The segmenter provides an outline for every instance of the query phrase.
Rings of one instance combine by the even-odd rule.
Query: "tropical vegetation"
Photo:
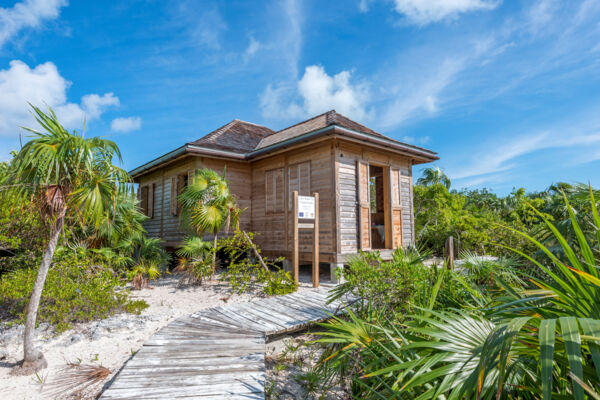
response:
[[[114,163],[122,158],[115,142],[98,137],[86,137],[84,132],[68,132],[60,123],[52,109],[44,111],[32,105],[32,114],[39,125],[39,129],[25,128],[31,135],[30,140],[8,162],[0,164],[0,219],[4,223],[0,236],[0,250],[3,256],[0,260],[0,300],[4,316],[15,318],[14,322],[25,321],[24,358],[16,373],[32,373],[47,365],[44,356],[34,345],[34,334],[40,310],[42,320],[53,323],[58,331],[65,329],[72,323],[106,316],[119,311],[139,312],[144,306],[144,302],[132,302],[125,293],[117,293],[120,278],[127,276],[129,269],[164,261],[160,243],[146,240],[142,223],[146,217],[140,212],[128,174]]]
[[[277,264],[278,260],[269,260],[262,256],[260,250],[253,241],[254,234],[240,229],[240,218],[244,210],[238,206],[236,197],[231,193],[224,171],[222,175],[210,169],[198,169],[179,198],[183,207],[182,222],[190,228],[192,236],[188,237],[177,253],[181,257],[176,271],[183,273],[182,283],[198,283],[215,273],[217,266],[217,253],[226,262],[227,268],[221,277],[230,284],[235,292],[240,293],[258,288],[268,295],[290,293],[296,289],[296,285],[289,272],[284,271]],[[213,236],[212,246],[203,240],[201,236],[207,232]],[[223,232],[223,237],[219,240],[219,232]],[[209,256],[213,257],[209,265]]]
[[[384,261],[375,253],[358,255],[341,273],[346,282],[335,289],[331,298],[343,298],[348,305],[348,313],[321,325],[312,346],[320,352],[320,361],[314,369],[322,393],[334,387],[341,388],[349,397],[371,399],[453,399],[474,398],[479,399],[600,398],[600,279],[598,250],[600,246],[600,216],[597,210],[596,190],[580,185],[556,185],[543,194],[527,195],[517,191],[502,200],[486,191],[452,193],[443,184],[415,187],[439,201],[430,210],[445,216],[468,210],[478,201],[482,201],[481,210],[498,215],[486,233],[493,239],[484,243],[484,249],[463,239],[462,246],[471,248],[462,254],[463,261],[452,271],[443,264],[425,266],[428,250],[397,250],[390,261]],[[472,251],[481,249],[496,253],[499,257],[479,256]],[[450,218],[446,226],[461,227]],[[509,203],[513,212],[505,215]]]

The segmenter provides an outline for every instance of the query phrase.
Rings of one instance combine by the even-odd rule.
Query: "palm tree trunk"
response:
[[[65,212],[61,211],[50,229],[50,239],[45,250],[27,310],[24,335],[24,360],[21,368],[24,373],[30,374],[36,371],[47,367],[47,363],[42,353],[38,350],[34,348],[35,325],[40,301],[48,271],[52,261],[54,252],[55,252],[63,225]]]
[[[218,234],[216,233],[214,234],[213,245],[212,266],[213,274],[213,276],[216,271],[216,259],[217,253],[216,255],[217,250],[217,246]]]

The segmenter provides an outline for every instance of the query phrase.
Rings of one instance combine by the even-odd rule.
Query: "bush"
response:
[[[58,333],[71,328],[70,324],[105,318],[119,312],[129,312],[138,314],[148,306],[144,300],[131,301],[127,293],[115,291],[120,282],[111,269],[101,265],[88,266],[89,261],[78,256],[71,252],[66,252],[56,259],[49,271],[40,303],[37,322],[47,322],[54,326]],[[0,282],[0,308],[8,315],[2,316],[12,318],[14,323],[24,323],[26,310],[37,274],[37,268],[21,268],[6,274]]]
[[[390,316],[396,313],[406,313],[412,306],[427,307],[433,290],[439,291],[438,301],[447,306],[454,305],[464,294],[461,284],[451,279],[443,279],[449,272],[444,268],[424,265],[423,261],[427,256],[414,249],[405,249],[399,248],[393,253],[392,260],[386,262],[381,259],[379,252],[362,253],[349,260],[347,268],[339,271],[345,282],[333,289],[333,298],[338,298],[347,293],[358,299],[363,304],[356,304],[358,310],[365,310],[369,306],[381,311],[382,315]]]
[[[271,260],[263,257],[263,260],[270,270],[266,271],[259,262],[251,257],[252,251],[252,245],[247,241],[242,232],[238,230],[235,235],[228,238],[223,238],[219,241],[218,250],[225,254],[227,258],[227,270],[222,274],[222,279],[227,280],[231,286],[233,291],[239,294],[246,292],[254,288],[259,287],[268,295],[279,295],[291,293],[295,291],[297,286],[293,278],[290,273],[283,270],[274,263],[281,261],[281,259]],[[254,234],[248,233],[250,240],[253,240]],[[256,249],[259,253],[261,249]]]

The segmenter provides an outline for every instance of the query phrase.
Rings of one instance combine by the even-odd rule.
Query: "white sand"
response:
[[[221,282],[215,281],[207,282],[200,286],[176,288],[177,278],[171,276],[151,283],[153,288],[132,292],[134,298],[145,300],[150,306],[139,315],[122,314],[100,321],[79,324],[72,329],[57,336],[52,335],[51,329],[41,327],[36,344],[43,352],[48,363],[48,368],[42,370],[35,376],[16,377],[9,374],[12,367],[18,360],[22,359],[22,332],[14,328],[10,331],[16,334],[13,338],[2,338],[8,332],[0,327],[0,353],[4,351],[8,353],[8,357],[0,361],[0,399],[39,399],[54,398],[50,394],[57,370],[65,366],[67,362],[101,365],[111,370],[111,376],[85,393],[85,398],[96,398],[101,391],[103,385],[113,377],[134,352],[138,350],[146,340],[162,327],[178,317],[190,314],[200,309],[222,305],[228,303],[245,302],[259,297],[251,294],[232,295],[229,286]],[[309,287],[309,283],[302,283],[299,291]]]

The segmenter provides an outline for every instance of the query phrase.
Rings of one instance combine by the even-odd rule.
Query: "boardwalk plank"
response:
[[[105,400],[138,399],[240,399],[253,400],[265,398],[265,343],[267,336],[301,329],[312,323],[328,319],[343,303],[326,304],[328,289],[322,290],[312,290],[245,303],[230,304],[203,310],[186,317],[178,318],[151,337],[123,368],[100,398]]]

